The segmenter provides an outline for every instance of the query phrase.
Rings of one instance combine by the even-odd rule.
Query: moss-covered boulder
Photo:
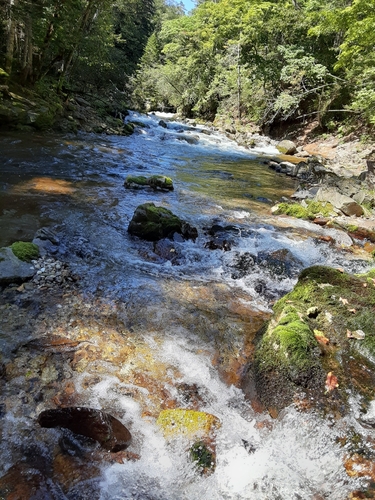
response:
[[[39,248],[36,244],[29,242],[17,241],[19,242],[15,242],[10,246],[15,256],[22,261],[27,262],[31,262],[31,260],[39,258]]]
[[[294,217],[309,220],[313,220],[319,217],[328,217],[336,215],[333,205],[327,201],[323,202],[319,202],[310,200],[305,200],[304,205],[297,203],[293,203],[283,202],[276,205],[272,208],[272,213],[276,215],[283,214]]]
[[[154,175],[148,180],[148,184],[154,189],[157,190],[159,189],[164,190],[173,190],[174,188],[172,179],[168,177],[161,175]]]
[[[142,176],[128,176],[124,183],[125,188],[129,189],[133,189],[152,188],[153,190],[170,191],[174,190],[173,182],[171,178],[161,175],[154,175],[149,178]]]
[[[255,388],[257,396],[266,407],[277,412],[282,408],[294,402],[303,400],[309,405],[343,414],[348,410],[348,398],[351,393],[361,400],[365,412],[368,404],[375,396],[375,270],[363,275],[350,275],[339,270],[323,266],[314,266],[302,272],[294,289],[274,305],[274,316],[259,335],[254,357],[243,380],[243,387],[249,394],[249,387]]]
[[[124,124],[122,127],[122,131],[123,135],[128,136],[133,134],[134,132],[135,126],[131,123],[127,123],[129,122],[125,123]]]
[[[147,241],[157,241],[163,238],[172,237],[176,233],[180,234],[187,239],[195,239],[198,231],[187,223],[183,221],[169,210],[163,207],[157,206],[153,203],[146,203],[137,207],[135,211],[132,219],[129,224],[128,231],[131,234]]]
[[[216,457],[214,452],[208,447],[204,441],[198,441],[192,445],[190,449],[190,457],[199,472],[206,475],[214,471],[216,463]]]

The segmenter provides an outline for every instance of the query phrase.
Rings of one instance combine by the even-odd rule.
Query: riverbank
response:
[[[80,131],[91,133],[104,133],[110,135],[130,135],[134,128],[123,123],[127,112],[127,105],[125,96],[119,92],[104,96],[99,96],[91,93],[57,92],[53,89],[44,89],[37,91],[18,86],[14,84],[0,86],[0,130],[12,130],[24,132],[43,131],[49,130],[62,133],[76,133]]]

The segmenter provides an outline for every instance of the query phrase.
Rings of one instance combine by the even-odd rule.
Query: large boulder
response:
[[[293,155],[297,150],[296,146],[294,142],[289,140],[281,140],[276,146],[280,153],[287,155]]]
[[[131,234],[139,237],[148,241],[157,241],[163,238],[172,237],[176,233],[180,234],[186,238],[195,240],[198,234],[196,229],[192,227],[187,223],[183,221],[169,210],[163,207],[157,206],[153,203],[146,203],[137,207],[135,211],[132,219],[129,224],[128,231]]]
[[[21,283],[29,280],[33,277],[36,272],[35,267],[31,264],[18,259],[9,246],[4,248],[0,248],[0,286],[5,286],[11,283]]]
[[[332,204],[335,208],[341,211],[344,215],[349,216],[362,216],[364,212],[363,208],[352,198],[343,194],[339,193],[336,189],[332,188],[320,188],[315,197],[315,200],[319,202],[328,202]]]
[[[364,409],[367,403],[375,398],[375,390],[373,370],[373,361],[375,353],[375,342],[373,312],[371,305],[375,299],[375,290],[373,284],[375,272],[371,271],[363,275],[351,275],[329,267],[321,266],[314,266],[302,272],[294,289],[274,304],[274,314],[268,324],[259,333],[255,351],[255,357],[251,359],[242,381],[242,388],[249,397],[254,397],[254,393],[266,407],[276,413],[285,407],[302,399],[306,404],[342,415],[350,411],[349,397],[362,398]]]

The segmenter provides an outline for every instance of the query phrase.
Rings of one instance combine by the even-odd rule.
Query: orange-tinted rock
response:
[[[321,226],[325,226],[329,221],[329,219],[322,217],[318,217],[314,219],[313,222],[314,223]]]
[[[375,250],[375,244],[371,242],[366,242],[364,245],[364,250],[369,253],[373,253]]]
[[[100,469],[93,464],[72,456],[64,454],[58,454],[55,458],[53,464],[53,474],[54,476],[61,486],[64,492],[68,492],[73,487],[79,483],[100,476]],[[91,496],[89,500],[94,500]]]
[[[1,500],[42,500],[46,499],[51,500],[57,500],[61,499],[61,494],[45,476],[39,471],[26,465],[27,464],[18,463],[11,467],[4,476],[0,477],[0,496]]]
[[[77,434],[90,438],[100,443],[101,446],[109,451],[116,452],[126,448],[129,444],[131,439],[131,435],[127,428],[118,420],[114,417],[102,411],[94,409],[82,407],[70,407],[64,408],[45,410],[38,416],[38,421],[41,426],[49,428],[60,427],[66,428]]]
[[[337,146],[337,144],[331,144],[315,143],[311,143],[304,146],[304,150],[308,152],[311,155],[315,156],[317,155],[327,159],[334,159],[336,154],[335,146]]]
[[[354,454],[354,455],[347,459],[344,465],[347,473],[351,477],[368,477],[375,481],[375,462],[362,456],[358,454]]]

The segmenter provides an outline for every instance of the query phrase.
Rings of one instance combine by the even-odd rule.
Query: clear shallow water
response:
[[[144,371],[185,407],[176,388],[183,383],[199,389],[199,410],[215,414],[222,423],[216,437],[217,466],[212,476],[202,477],[196,473],[186,453],[187,444],[182,438],[166,443],[155,422],[160,396],[134,376],[135,367],[124,358],[118,366],[103,359],[79,372],[65,368],[74,381],[82,405],[114,411],[133,433],[132,450],[140,455],[140,460],[105,467],[100,488],[101,499],[215,499],[310,499],[315,497],[342,500],[359,485],[347,477],[343,465],[344,451],[337,443],[337,438],[357,425],[354,417],[332,428],[317,416],[290,408],[275,421],[265,414],[256,414],[239,388],[225,382],[235,370],[232,361],[217,361],[218,353],[241,358],[247,355],[246,340],[269,312],[272,302],[292,288],[301,269],[316,263],[336,265],[358,272],[368,265],[315,239],[320,232],[305,224],[293,229],[278,227],[270,216],[270,204],[294,191],[294,181],[268,170],[262,163],[262,156],[275,154],[273,147],[266,144],[256,150],[246,150],[214,132],[172,122],[165,129],[158,124],[160,117],[135,117],[147,125],[131,137],[103,137],[88,135],[69,137],[3,137],[0,142],[3,160],[0,179],[0,247],[18,239],[30,239],[38,227],[49,226],[61,240],[58,258],[68,261],[81,278],[84,295],[76,310],[86,307],[92,314],[83,321],[80,332],[103,349],[98,331],[94,335],[89,326],[101,313],[90,297],[101,297],[112,311],[116,321],[115,329],[124,329],[133,335],[116,340],[120,349],[128,342],[142,345],[143,353],[132,361],[140,372]],[[128,236],[127,227],[136,207],[147,200],[165,206],[199,229],[198,241],[175,244],[181,255],[177,266],[155,255],[152,244]],[[17,405],[10,396],[3,434],[13,451],[1,451],[5,470],[10,466],[19,446],[14,436],[14,427],[32,426],[33,418],[50,403],[31,405],[26,417],[19,417]],[[146,175],[163,174],[173,178],[175,189],[172,193],[124,190],[123,183],[127,175]],[[230,251],[208,250],[204,245],[211,239],[207,231],[215,224],[226,228],[232,247]],[[271,252],[282,252],[291,267],[263,265]],[[72,336],[76,329],[57,315],[46,332],[59,329]],[[257,263],[237,266],[243,256],[256,256]],[[88,376],[94,379],[88,386],[85,381]],[[82,320],[77,311],[74,321]],[[31,432],[30,440],[39,438]]]

